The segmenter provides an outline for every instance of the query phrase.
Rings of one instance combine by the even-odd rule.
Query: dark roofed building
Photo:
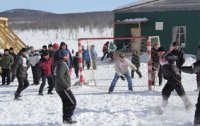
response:
[[[165,47],[165,48],[169,48],[170,44],[174,41],[178,41],[182,47],[185,52],[188,53],[194,54],[197,46],[200,41],[200,0],[144,0],[127,5],[118,8],[114,10],[115,15],[114,22],[114,37],[146,36],[159,36],[160,38],[161,45]],[[119,50],[123,47],[123,41],[115,41],[115,42]],[[134,45],[134,42],[132,42],[132,48],[138,48],[140,45]]]

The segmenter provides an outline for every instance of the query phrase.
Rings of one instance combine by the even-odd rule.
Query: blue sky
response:
[[[103,11],[112,10],[120,6],[128,4],[139,0],[3,0],[1,1],[0,12],[7,10],[14,9],[30,9],[39,10],[57,13],[67,13],[82,12],[99,11]]]

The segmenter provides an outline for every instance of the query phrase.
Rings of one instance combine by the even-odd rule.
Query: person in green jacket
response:
[[[76,107],[76,100],[70,88],[71,86],[71,80],[69,72],[69,68],[66,62],[69,60],[69,55],[68,51],[64,50],[59,50],[61,51],[58,51],[59,60],[57,61],[56,70],[55,81],[55,85],[56,91],[60,97],[62,101],[63,107],[63,123],[68,124],[78,123],[76,122],[78,121],[72,120],[72,118],[71,118],[73,114]]]
[[[9,49],[4,49],[4,53],[0,61],[0,65],[2,69],[2,85],[5,85],[6,81],[8,86],[9,85],[11,80],[10,79],[11,67],[14,62],[13,56],[9,54]]]

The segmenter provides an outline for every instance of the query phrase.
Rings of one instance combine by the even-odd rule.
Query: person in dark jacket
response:
[[[140,59],[137,53],[137,50],[133,50],[131,61],[136,67],[137,69],[136,73],[137,73],[140,78],[142,78],[142,75],[140,71],[139,72],[140,63]],[[134,78],[134,70],[131,70],[131,78]]]
[[[14,62],[15,60],[17,55],[14,53],[14,49],[11,47],[10,46],[9,53],[13,56]],[[13,82],[15,78],[14,74],[13,73],[14,63],[11,67],[11,82]]]
[[[176,42],[176,41],[172,43],[172,48],[173,46],[171,53],[177,56],[179,58],[176,60],[176,64],[178,68],[179,70],[185,62],[184,54],[180,47],[180,46],[179,42]]]
[[[22,100],[18,97],[22,97],[20,95],[22,91],[28,87],[29,86],[29,82],[27,78],[27,71],[30,65],[27,59],[26,54],[27,50],[26,48],[22,48],[19,53],[17,57],[15,62],[15,66],[13,70],[14,70],[14,74],[17,78],[18,82],[18,87],[16,93],[15,91],[15,96],[14,100]]]
[[[102,51],[103,53],[103,55],[101,59],[102,61],[107,54],[107,59],[109,56],[108,49],[109,41],[107,41],[104,45]]]
[[[200,60],[197,61],[190,66],[183,66],[181,69],[181,71],[186,73],[193,74],[194,74],[200,71]],[[195,113],[194,118],[194,126],[200,126],[200,90],[199,93],[197,101]]]
[[[55,78],[56,86],[55,84],[56,91],[60,97],[62,101],[63,109],[63,123],[72,124],[78,122],[73,120],[72,121],[72,116],[76,107],[76,100],[70,88],[71,86],[71,80],[69,72],[69,67],[66,62],[68,59],[69,61],[69,54],[66,50],[62,50],[59,52],[60,58],[60,59],[57,64],[56,69],[56,80]]]
[[[192,105],[189,99],[186,94],[181,82],[181,75],[177,66],[175,62],[177,61],[178,57],[172,53],[168,52],[166,53],[163,47],[159,47],[158,50],[158,54],[160,58],[159,63],[160,61],[161,69],[162,73],[164,77],[167,81],[167,82],[163,89],[162,90],[162,103],[160,107],[159,105],[159,109],[162,110],[166,106],[168,102],[168,98],[170,97],[172,91],[175,90],[179,96],[180,96],[184,103],[186,110],[190,110],[192,106]]]
[[[50,59],[48,52],[43,52],[42,58],[40,60],[39,65],[41,69],[42,77],[42,84],[40,86],[39,91],[39,95],[43,95],[43,90],[46,83],[46,78],[48,81],[49,88],[47,94],[53,94],[52,91],[54,87],[54,81],[52,73],[52,69],[53,61],[51,57]]]
[[[196,75],[197,89],[194,91],[199,91],[200,89],[200,71],[198,71],[197,73],[196,71]],[[200,42],[199,44],[196,51],[196,60],[197,62],[200,61]]]
[[[42,57],[43,52],[46,52],[47,50],[47,46],[45,45],[43,45],[41,50],[39,52]]]
[[[48,48],[49,57],[53,59],[54,61],[55,51],[52,44],[50,44],[49,43]]]
[[[156,76],[157,74],[155,73],[158,73],[159,83],[159,85],[162,85],[162,74],[160,69],[159,58],[157,50],[158,48],[158,44],[156,44],[158,43],[154,44],[152,49],[151,52],[152,66],[152,85],[155,85],[156,81]]]
[[[79,53],[77,51],[76,54],[73,58],[73,66],[75,71],[76,77],[77,79],[79,77],[79,73],[78,75],[79,71]]]
[[[11,68],[14,62],[13,56],[10,54],[9,53],[9,49],[4,49],[4,53],[2,57],[1,56],[0,65],[2,69],[2,85],[5,85],[6,81],[8,86],[10,83],[10,78]],[[6,80],[7,78],[7,82]]]
[[[87,45],[87,50],[86,48],[83,52],[83,58],[86,64],[88,70],[89,70],[91,65],[90,61],[89,48]]]

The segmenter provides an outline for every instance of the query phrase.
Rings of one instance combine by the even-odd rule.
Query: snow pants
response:
[[[2,69],[2,85],[6,84],[5,83],[6,81],[8,86],[10,83],[10,69]]]
[[[42,78],[42,84],[40,86],[39,90],[39,94],[42,94],[43,92],[44,87],[46,83],[46,79],[47,79],[49,87],[48,92],[49,93],[51,93],[54,87],[54,80],[53,75],[51,75],[47,77],[43,75]]]
[[[166,84],[162,90],[162,94],[163,100],[168,100],[168,99],[170,96],[172,91],[175,90],[180,97],[185,95],[185,92],[183,87],[181,83],[180,84],[181,81],[176,80],[172,78],[168,80]]]
[[[39,68],[36,66],[31,66],[33,77],[33,83],[35,84],[39,84],[40,76]]]
[[[76,107],[76,100],[71,90],[65,90],[61,91],[57,91],[57,92],[60,97],[62,101],[63,109],[63,120],[70,119],[73,114]]]
[[[142,75],[139,69],[139,68],[138,66],[136,71],[132,70],[131,71],[131,78],[134,78],[134,72],[136,72],[141,79]]]
[[[17,77],[18,82],[18,86],[17,90],[15,94],[15,97],[19,97],[21,92],[29,86],[29,82],[27,78]]]
[[[183,87],[181,83],[182,82],[178,80],[171,78],[173,79],[169,79],[167,83],[164,87],[162,91],[162,99],[163,97],[162,103],[162,107],[165,107],[166,106],[168,102],[168,98],[170,97],[172,91],[175,89],[175,90],[182,100],[185,106],[186,110],[189,110],[190,109],[192,105],[189,99],[186,95]]]

